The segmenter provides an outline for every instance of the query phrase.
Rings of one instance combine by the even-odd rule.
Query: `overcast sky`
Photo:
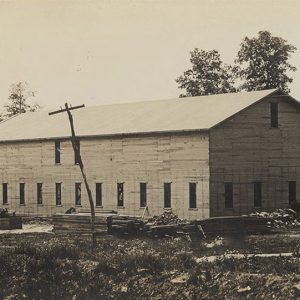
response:
[[[189,67],[189,51],[196,47],[207,50],[218,49],[225,63],[232,63],[235,57],[242,39],[246,36],[253,37],[260,30],[269,30],[273,35],[283,37],[299,49],[290,60],[299,70],[293,75],[294,81],[291,87],[291,95],[300,99],[300,1],[296,0],[183,0],[136,1],[132,0],[99,1],[52,1],[42,0],[36,1],[28,0],[0,1],[0,108],[6,103],[10,85],[18,81],[27,81],[32,90],[37,92],[35,101],[41,104],[47,110],[59,107],[65,102],[90,105],[171,98],[177,98],[180,93],[174,79]]]

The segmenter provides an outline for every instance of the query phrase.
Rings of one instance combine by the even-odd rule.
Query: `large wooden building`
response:
[[[79,137],[81,154],[92,190],[94,201],[99,210],[115,210],[122,214],[142,215],[146,206],[150,215],[160,214],[165,210],[171,209],[181,217],[189,219],[228,215],[239,215],[258,210],[272,210],[279,207],[288,207],[297,201],[296,187],[300,182],[300,107],[297,101],[277,89],[245,93],[236,93],[157,101],[98,106],[73,111],[76,131]],[[71,207],[89,207],[79,167],[76,163],[70,139],[70,130],[67,114],[61,114],[50,116],[45,112],[23,114],[0,123],[0,184],[1,206],[25,215],[51,215],[58,212],[64,212]]]

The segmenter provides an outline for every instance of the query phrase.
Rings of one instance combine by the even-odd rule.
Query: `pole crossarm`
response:
[[[86,107],[85,106],[84,104],[82,105],[71,107],[70,107],[63,109],[47,113],[49,114],[47,115],[52,115],[68,111],[77,109],[82,108]]]

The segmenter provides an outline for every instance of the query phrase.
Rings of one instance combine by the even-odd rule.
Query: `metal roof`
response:
[[[79,136],[94,136],[121,135],[145,133],[168,132],[207,130],[256,102],[276,92],[278,90],[272,89],[260,91],[234,93],[182,98],[163,100],[107,105],[88,107],[72,111],[76,133]],[[70,136],[70,128],[67,113],[62,113],[50,116],[47,111],[38,111],[38,112],[22,114],[0,123],[0,141],[11,141],[60,138]]]

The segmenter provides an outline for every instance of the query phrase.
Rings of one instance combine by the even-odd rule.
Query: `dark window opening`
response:
[[[57,206],[61,205],[61,183],[56,183],[56,204]]]
[[[119,207],[123,207],[124,205],[124,184],[122,183],[117,183],[117,206]]]
[[[289,191],[289,203],[290,205],[296,203],[296,181],[289,181],[288,183],[289,185],[288,189],[289,187],[288,193]]]
[[[81,204],[81,183],[75,183],[75,205],[80,206]]]
[[[171,208],[171,183],[164,183],[164,208]]]
[[[19,185],[19,189],[20,195],[19,194],[20,198],[20,205],[24,205],[25,203],[25,183],[20,183]]]
[[[232,182],[226,182],[224,186],[225,186],[225,208],[233,208],[233,186]]]
[[[80,140],[76,140],[75,143],[76,150],[75,151],[75,164],[78,164],[80,159]]]
[[[276,128],[278,127],[278,103],[273,102],[271,103],[270,104],[271,120],[271,127]]]
[[[261,207],[262,205],[262,187],[261,182],[255,182],[253,183],[254,191],[254,207]]]
[[[102,206],[102,183],[96,183],[96,206]]]
[[[43,202],[43,196],[42,183],[37,183],[37,204],[42,204]]]
[[[140,183],[140,207],[146,207],[147,205],[147,184],[145,183]]]
[[[7,183],[3,183],[2,186],[2,192],[3,200],[3,204],[8,204],[8,185]]]
[[[61,152],[60,145],[60,141],[55,141],[55,163],[58,164],[61,162],[61,155],[60,157]]]
[[[196,183],[189,183],[189,208],[195,208],[197,207],[196,200],[197,196],[196,198],[196,185],[197,187]]]

